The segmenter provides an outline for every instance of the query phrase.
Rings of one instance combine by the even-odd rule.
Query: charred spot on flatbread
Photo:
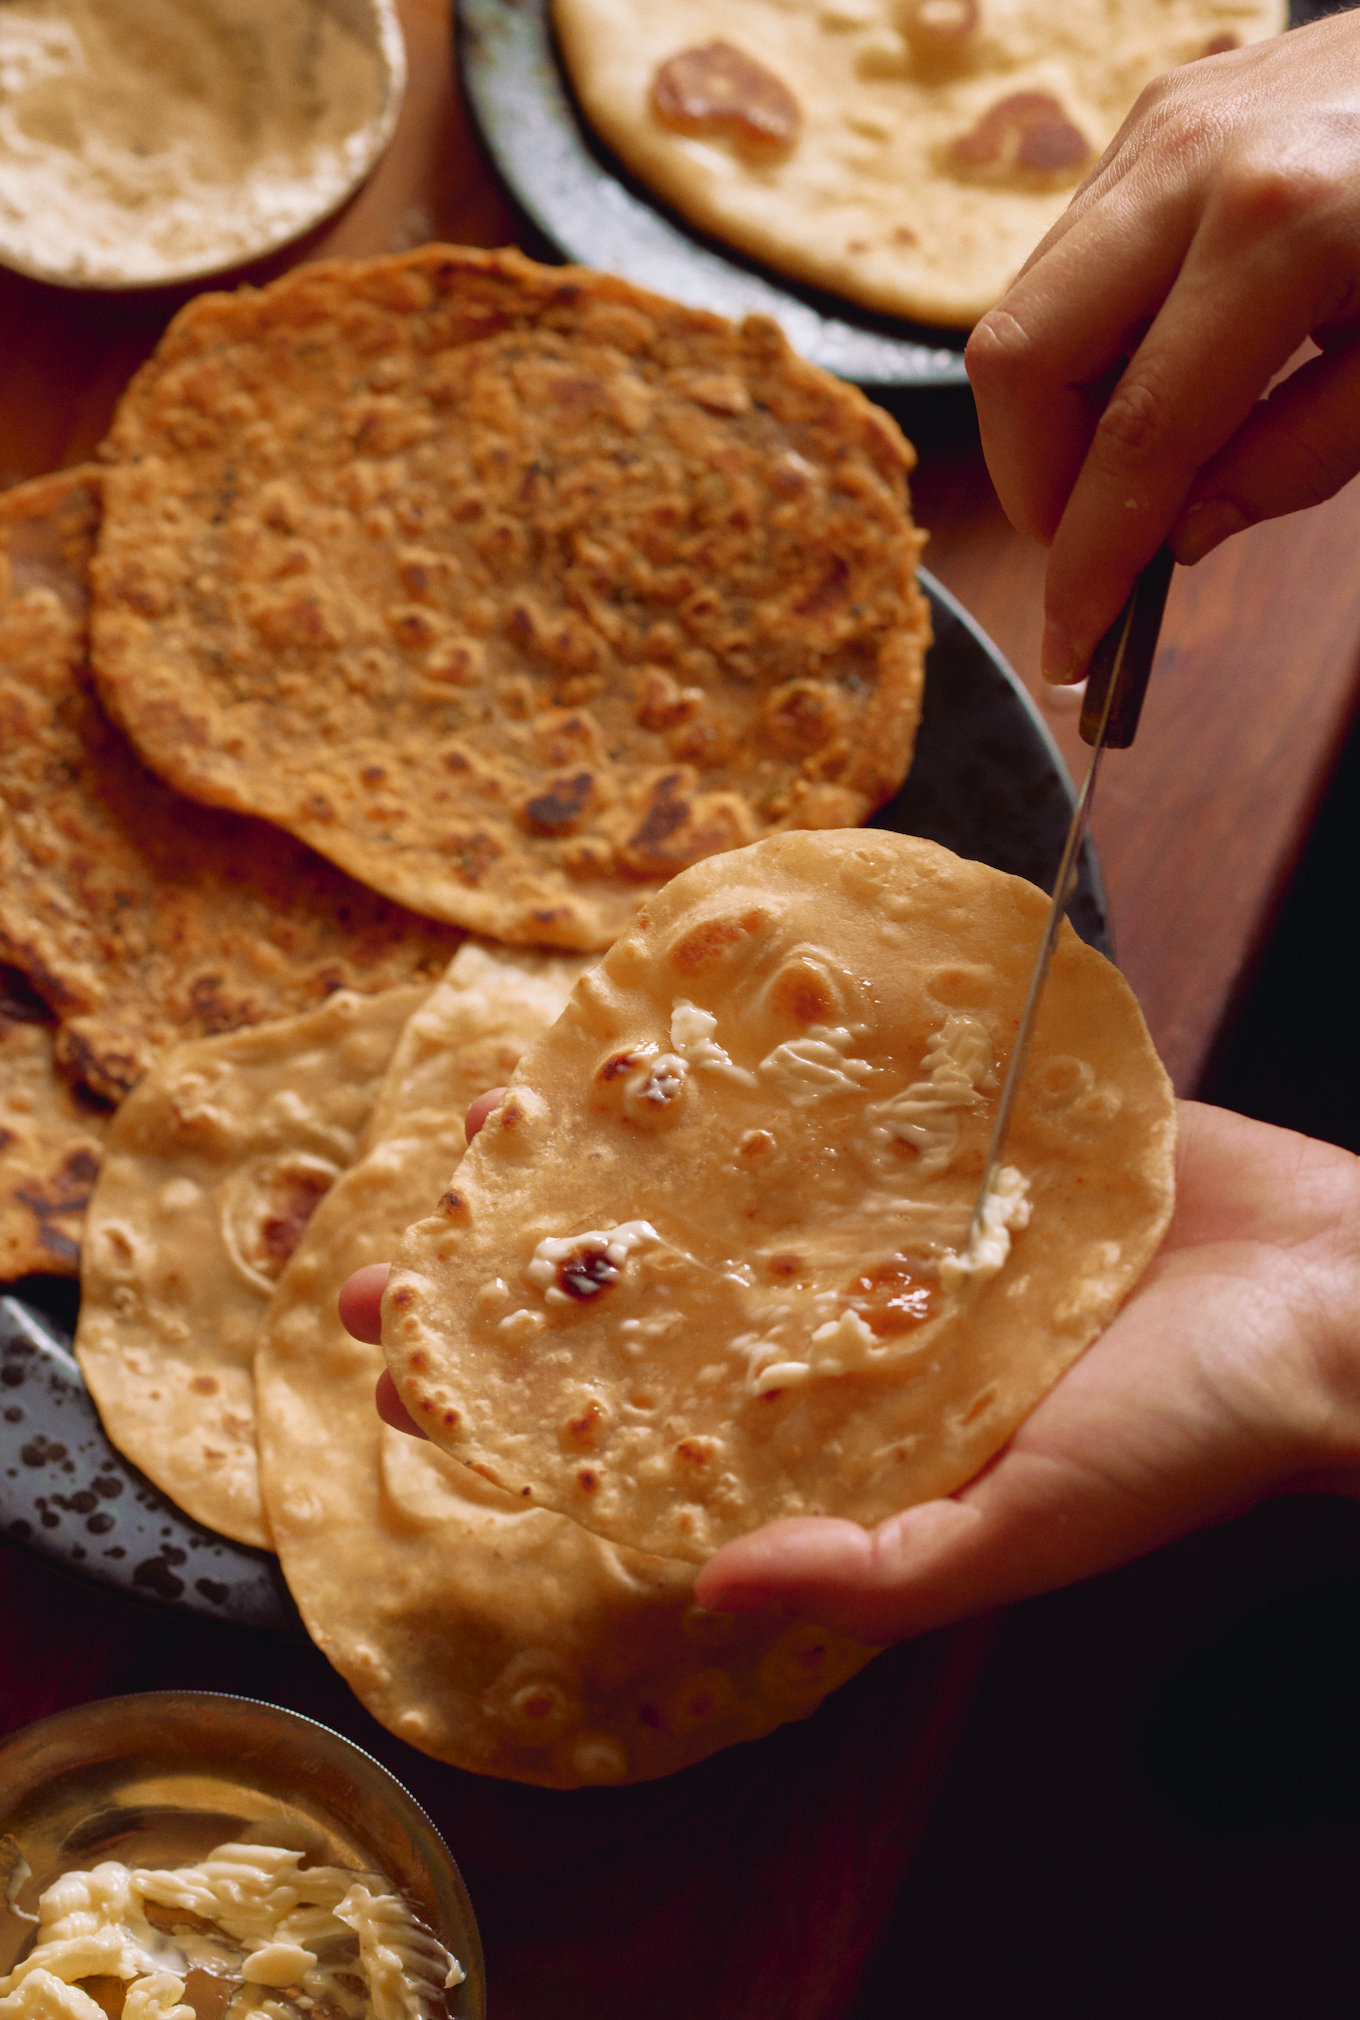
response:
[[[980,0],[910,0],[903,12],[903,30],[916,57],[931,66],[957,62],[965,56],[980,27]]]
[[[915,736],[928,625],[906,486],[913,454],[890,419],[851,388],[795,358],[774,325],[754,319],[739,328],[596,274],[438,246],[395,258],[309,266],[259,292],[200,297],[182,312],[124,400],[109,441],[91,648],[99,694],[157,774],[202,803],[266,817],[402,904],[509,942],[598,949],[630,920],[642,891],[691,863],[775,829],[864,819],[901,781]],[[770,697],[808,695],[797,735]]]
[[[660,122],[680,132],[719,135],[732,140],[739,148],[762,157],[785,152],[795,144],[801,127],[801,112],[796,98],[779,77],[749,54],[728,41],[718,39],[678,53],[659,66],[651,87],[651,105]]]
[[[1056,98],[1047,92],[1027,91],[1006,95],[991,106],[970,131],[957,138],[950,152],[950,162],[957,172],[1004,179],[1025,175],[1075,180],[1093,158],[1093,149]]]

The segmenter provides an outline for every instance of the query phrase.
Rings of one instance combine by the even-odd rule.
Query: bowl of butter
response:
[[[309,231],[348,199],[373,167],[394,130],[407,76],[404,46],[393,0],[5,0],[0,7],[0,261],[35,278],[81,288],[120,289],[183,283],[254,262]]]
[[[118,1698],[79,1707],[29,1726],[0,1745],[0,2014],[11,2020],[300,2020],[484,2020],[484,1965],[474,1915],[458,1869],[434,1826],[398,1782],[361,1750],[323,1726],[267,1703],[178,1690]]]

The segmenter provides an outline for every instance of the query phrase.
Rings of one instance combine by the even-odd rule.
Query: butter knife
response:
[[[1165,545],[1143,569],[1118,619],[1096,647],[1089,664],[1079,733],[1093,752],[1074,810],[1056,877],[1046,927],[1033,968],[1017,1035],[1012,1047],[964,1253],[971,1253],[983,1232],[986,1203],[1002,1161],[1014,1106],[1027,1064],[1034,1023],[1063,918],[1076,886],[1080,853],[1088,829],[1097,775],[1105,749],[1125,749],[1133,744],[1155,655],[1174,563],[1171,547]]]

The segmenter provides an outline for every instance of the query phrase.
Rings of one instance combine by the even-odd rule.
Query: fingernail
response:
[[[1204,500],[1188,507],[1172,534],[1171,544],[1177,562],[1185,566],[1192,566],[1232,535],[1246,529],[1252,523],[1237,506],[1226,500]]]
[[[1056,620],[1050,618],[1046,621],[1041,652],[1041,673],[1044,680],[1051,685],[1067,685],[1080,679],[1085,670],[1083,662],[1077,653],[1066,627]]]

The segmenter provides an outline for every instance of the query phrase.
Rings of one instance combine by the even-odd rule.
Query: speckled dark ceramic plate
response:
[[[557,54],[547,0],[455,0],[456,44],[464,92],[494,170],[540,241],[536,251],[609,271],[683,302],[735,317],[760,312],[778,320],[796,351],[839,376],[868,387],[927,387],[966,384],[962,353],[966,332],[925,328],[858,309],[842,298],[794,283],[701,232],[647,190],[596,137],[578,110]],[[1290,25],[1299,26],[1342,8],[1333,0],[1291,0]]]
[[[914,387],[966,384],[962,355],[965,332],[920,329],[904,321],[863,311],[840,298],[792,282],[699,232],[649,193],[595,137],[576,108],[557,56],[550,23],[550,0],[456,0],[457,49],[464,92],[490,160],[507,192],[543,243],[531,249],[611,272],[677,300],[736,318],[758,312],[776,319],[799,354],[844,378],[866,386]]]
[[[47,1279],[0,1294],[0,1536],[66,1573],[147,1605],[289,1634],[303,1631],[273,1555],[225,1539],[192,1522],[109,1445],[70,1349],[76,1301],[74,1285]],[[924,837],[1049,888],[1055,875],[1073,805],[1072,787],[1056,746],[1024,689],[988,639],[950,594],[923,570],[934,626],[923,714],[911,776],[872,825]],[[1107,953],[1112,952],[1098,867],[1088,843],[1070,916],[1081,936]]]
[[[300,1621],[273,1554],[236,1543],[193,1523],[109,1444],[70,1347],[71,1333],[61,1314],[65,1284],[34,1280],[0,1295],[0,1535],[68,1574],[159,1610],[189,1613],[280,1633],[302,1634]]]

